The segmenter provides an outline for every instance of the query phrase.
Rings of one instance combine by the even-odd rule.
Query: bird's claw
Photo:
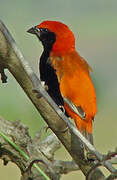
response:
[[[90,162],[94,162],[96,159],[96,157],[92,152],[88,151],[86,153],[86,159]]]
[[[37,94],[37,98],[40,99],[42,96],[39,90],[37,89],[39,88],[34,88],[32,91]],[[45,83],[45,81],[41,81],[41,84],[46,91],[48,90],[48,87]]]
[[[45,81],[41,81],[41,84],[47,92],[48,88],[48,87],[45,83]]]
[[[63,113],[65,113],[65,109],[63,105],[59,105],[59,107]]]
[[[32,90],[36,95],[39,100],[42,96],[38,89],[37,90],[36,88]]]

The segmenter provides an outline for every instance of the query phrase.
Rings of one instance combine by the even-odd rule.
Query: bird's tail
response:
[[[66,111],[68,114],[74,121],[76,125],[76,126],[80,132],[84,135],[89,142],[93,145],[93,141],[92,130],[92,119],[89,117],[88,117],[85,119],[83,119],[70,109],[68,105],[65,103],[64,106],[66,110]]]
[[[74,118],[75,123],[78,129],[82,134],[84,136],[85,136],[88,141],[93,145],[93,141],[92,128],[92,120],[89,121],[81,119],[81,118],[77,116],[77,117]]]

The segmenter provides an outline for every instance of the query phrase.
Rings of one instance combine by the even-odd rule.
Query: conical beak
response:
[[[37,26],[35,26],[31,28],[26,32],[33,34],[35,34],[40,40],[40,30],[41,29],[37,28]]]
[[[33,34],[36,34],[36,29],[37,28],[33,27],[31,28],[26,32]]]

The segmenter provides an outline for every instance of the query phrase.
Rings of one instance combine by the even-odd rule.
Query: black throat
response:
[[[63,99],[60,92],[59,87],[59,83],[57,78],[56,73],[54,69],[49,62],[49,58],[52,47],[52,44],[48,44],[50,46],[46,46],[48,45],[46,44],[45,44],[43,53],[42,54],[40,60],[39,68],[40,70],[40,78],[42,82],[43,80],[48,87],[48,90],[47,91],[51,97],[55,102],[58,106],[63,106],[64,104]]]

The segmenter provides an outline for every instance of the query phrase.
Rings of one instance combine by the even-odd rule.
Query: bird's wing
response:
[[[63,97],[64,101],[70,108],[70,109],[83,119],[85,120],[86,116],[86,114],[83,110],[81,106],[76,106],[71,102],[73,101],[71,101],[67,98]]]

